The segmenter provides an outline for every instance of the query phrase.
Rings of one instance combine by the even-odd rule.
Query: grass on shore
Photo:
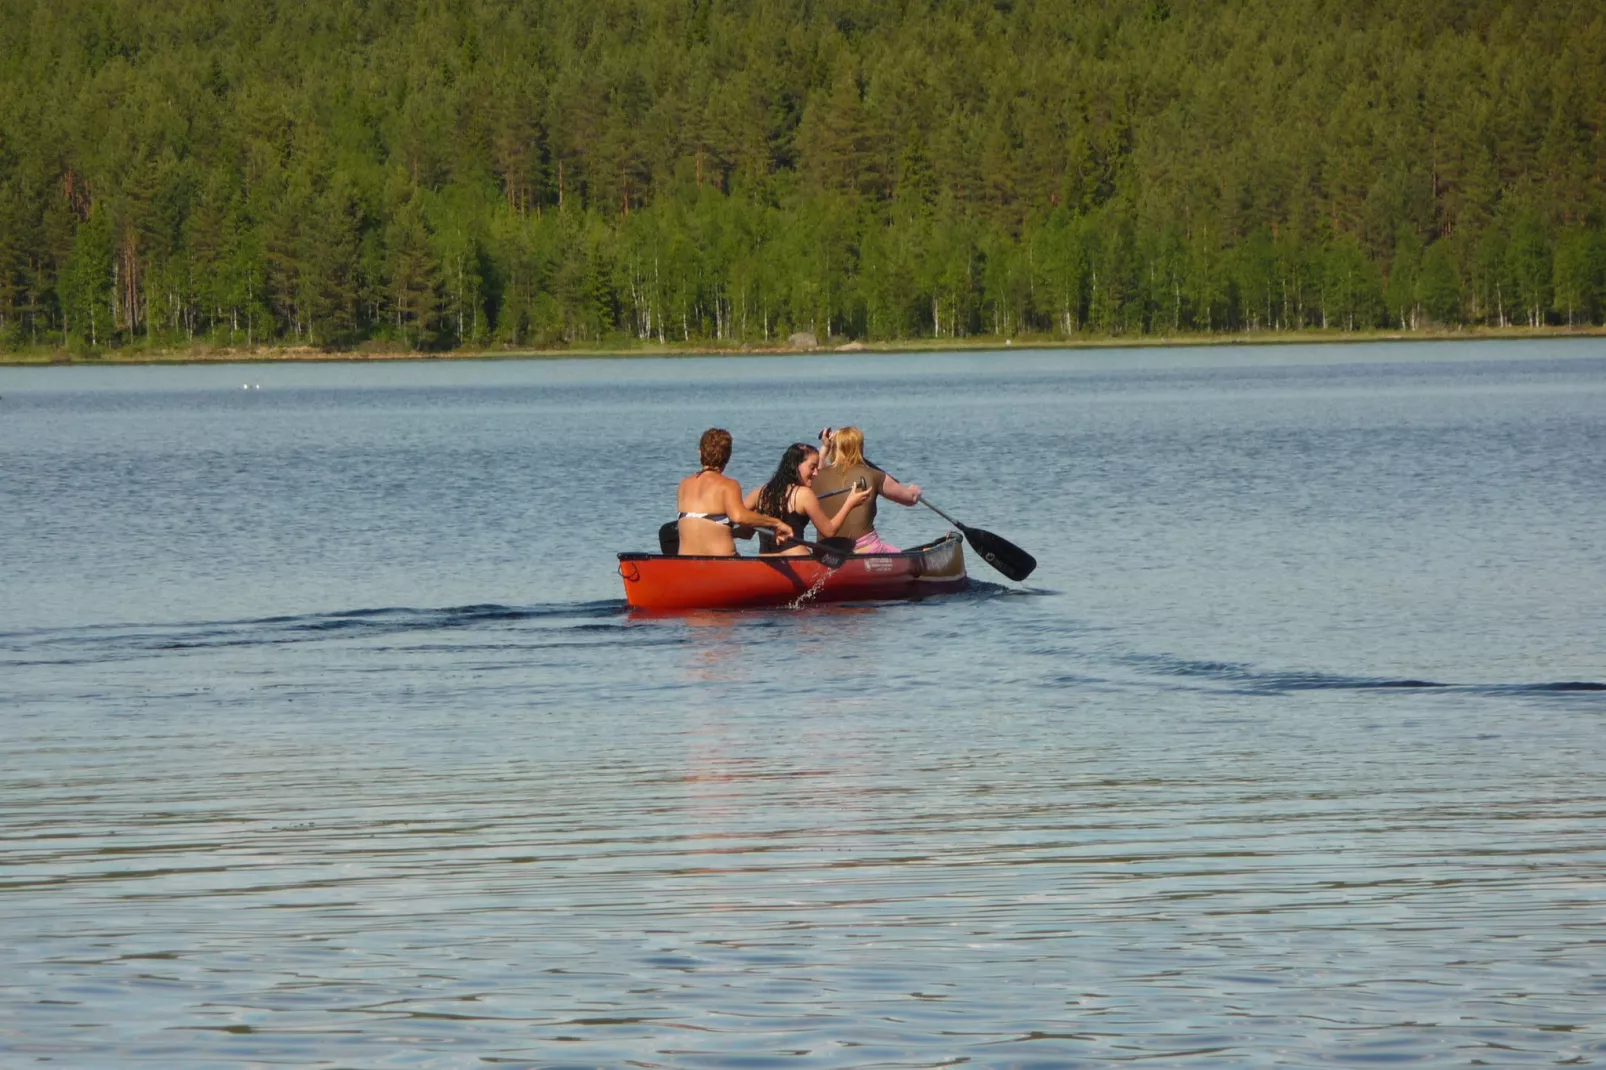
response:
[[[1002,350],[1008,348],[1081,350],[1086,349],[1430,341],[1606,337],[1606,327],[1511,327],[1503,328],[1477,327],[1354,331],[1313,328],[1301,330],[1064,338],[1055,336],[976,336],[960,339],[907,339],[885,342],[824,342],[809,349],[781,344],[724,345],[710,342],[625,344],[616,346],[581,344],[541,348],[432,351],[366,346],[350,350],[287,345],[244,347],[217,346],[201,343],[169,347],[143,345],[87,351],[72,351],[48,346],[0,352],[0,365],[21,366],[58,365],[117,365],[317,361],[620,358],[821,354],[843,352],[892,353]]]

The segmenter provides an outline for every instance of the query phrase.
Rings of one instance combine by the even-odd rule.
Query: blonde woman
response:
[[[826,463],[815,476],[813,490],[818,497],[861,484],[871,492],[865,500],[847,513],[838,524],[835,538],[827,542],[844,548],[851,539],[853,552],[858,554],[895,553],[899,550],[881,539],[875,529],[877,498],[884,498],[907,507],[917,505],[922,491],[917,484],[904,485],[864,459],[864,434],[859,428],[850,426],[836,429],[825,429],[821,437]]]

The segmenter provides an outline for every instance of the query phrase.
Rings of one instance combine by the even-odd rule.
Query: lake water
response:
[[[1603,1066],[1606,1047],[1606,342],[1593,341],[665,360],[0,369],[0,1065],[91,1067],[1034,1067]],[[625,610],[614,553],[652,547],[705,426],[731,428],[743,485],[765,478],[785,444],[844,422],[865,427],[869,455],[958,518],[1031,549],[1042,564],[1026,585],[1009,584],[972,557],[973,591],[922,603],[642,618]],[[930,510],[883,506],[883,534],[908,545],[947,528]]]

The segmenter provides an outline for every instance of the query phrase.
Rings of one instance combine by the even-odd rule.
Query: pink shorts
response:
[[[896,553],[900,552],[898,548],[883,541],[875,531],[870,531],[856,540],[853,553],[860,554],[889,553]]]

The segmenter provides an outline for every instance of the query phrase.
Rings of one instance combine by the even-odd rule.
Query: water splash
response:
[[[807,590],[786,606],[787,610],[798,610],[812,603],[837,569],[829,566],[825,566],[825,571],[817,581]]]

